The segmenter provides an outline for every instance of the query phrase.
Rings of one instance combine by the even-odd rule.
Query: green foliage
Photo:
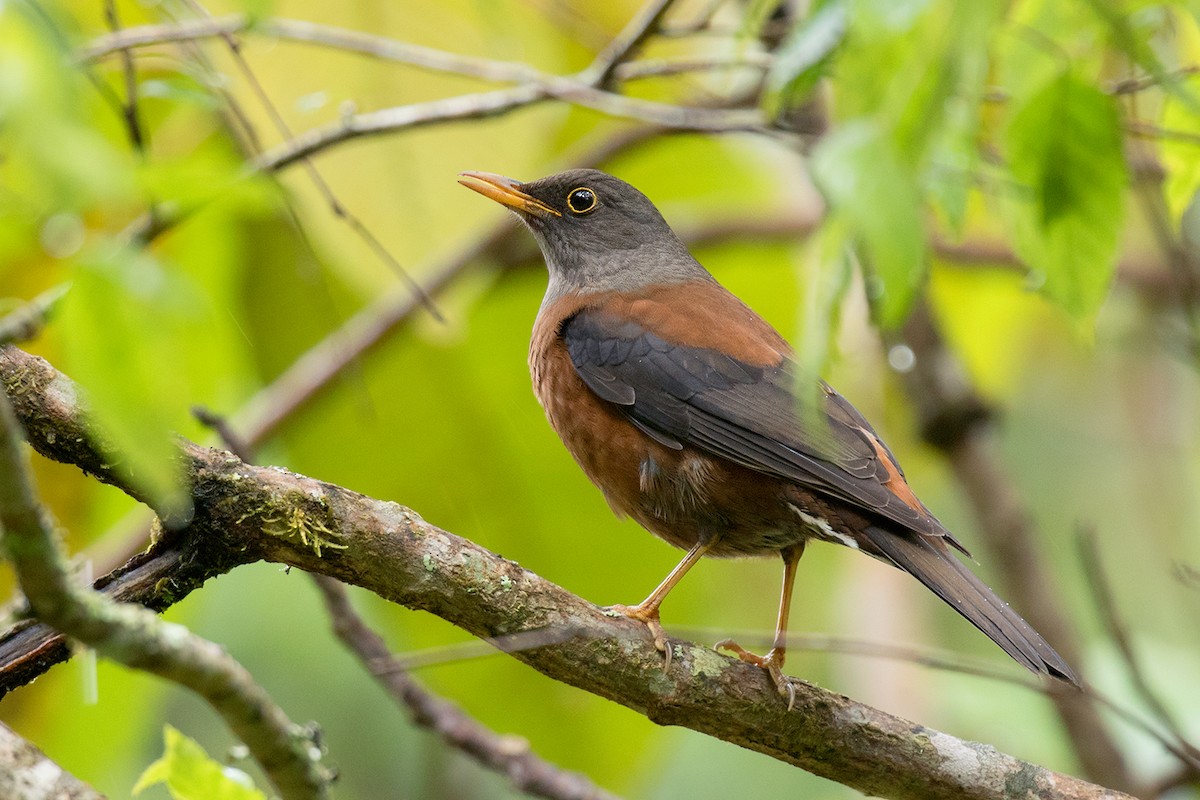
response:
[[[138,795],[151,786],[165,784],[174,800],[266,800],[266,796],[255,787],[247,774],[232,767],[225,767],[210,757],[198,743],[168,724],[164,729],[164,754],[146,768],[133,788],[133,794]]]
[[[1127,174],[1116,109],[1110,97],[1068,71],[1037,93],[1014,114],[1006,132],[1010,170],[1026,194],[1019,197],[1015,209],[1018,252],[1034,272],[1044,277],[1043,290],[1078,321],[1090,323],[1105,297],[1112,277],[1123,211]]]
[[[815,5],[806,18],[793,29],[777,51],[771,68],[767,75],[764,102],[765,109],[770,116],[777,117],[783,109],[797,105],[806,100],[820,78],[824,75],[836,49],[847,31],[847,3],[843,0],[828,0]]]
[[[154,499],[161,513],[187,515],[190,501],[182,488],[175,464],[173,431],[193,396],[186,355],[180,345],[192,335],[199,335],[198,296],[182,277],[172,274],[146,251],[126,247],[84,252],[76,261],[72,288],[62,304],[59,317],[69,371],[88,391],[88,400],[100,425],[122,456],[119,468]]]
[[[861,245],[869,262],[871,273],[879,282],[872,293],[879,321],[886,327],[894,327],[903,321],[919,287],[925,262],[925,238],[920,199],[915,178],[909,165],[904,162],[894,143],[878,126],[866,121],[848,124],[827,136],[814,153],[812,161],[813,175],[835,211],[843,217]]]
[[[1171,133],[1162,137],[1157,148],[1162,161],[1165,174],[1163,191],[1171,223],[1179,225],[1185,212],[1194,201],[1200,186],[1200,142],[1186,137],[1187,132],[1200,131],[1200,112],[1182,96],[1173,95],[1165,99],[1161,122],[1163,129]],[[1193,97],[1200,97],[1200,76],[1191,76],[1182,84],[1181,91]]]

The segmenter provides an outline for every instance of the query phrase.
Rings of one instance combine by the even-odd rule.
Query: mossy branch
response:
[[[789,712],[764,671],[691,642],[672,639],[674,657],[668,670],[640,623],[607,615],[602,609],[463,538],[430,525],[412,510],[274,467],[251,467],[227,452],[180,441],[180,451],[190,482],[195,512],[190,524],[159,537],[149,551],[106,580],[106,592],[161,609],[210,577],[256,559],[282,563],[356,584],[398,604],[436,614],[480,638],[502,638],[537,630],[547,633],[544,646],[514,651],[512,656],[550,677],[617,702],[660,724],[685,726],[778,759],[872,795],[896,798],[987,798],[1119,798],[1127,796],[1017,759],[988,745],[969,742],[893,716],[806,683],[798,683],[795,707]],[[0,377],[35,448],[49,458],[79,465],[97,478],[121,487],[121,481],[88,446],[90,430],[73,385],[45,361],[10,347],[0,349]],[[0,693],[30,679],[64,656],[43,631],[28,629],[0,637]],[[13,650],[15,644],[38,648],[38,659]],[[311,540],[315,531],[323,540],[319,556]],[[304,519],[303,532],[286,522]]]

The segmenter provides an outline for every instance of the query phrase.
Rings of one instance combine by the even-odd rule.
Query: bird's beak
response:
[[[521,183],[513,179],[488,172],[468,171],[459,174],[459,183],[513,210],[533,215],[546,215],[561,216],[561,213],[521,190]]]

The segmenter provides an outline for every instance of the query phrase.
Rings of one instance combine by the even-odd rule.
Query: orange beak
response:
[[[460,174],[458,183],[516,211],[533,215],[546,215],[561,216],[561,213],[521,190],[521,183],[513,179],[487,172],[467,171]]]

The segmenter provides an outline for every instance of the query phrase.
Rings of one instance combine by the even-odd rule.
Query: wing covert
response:
[[[559,330],[575,368],[586,385],[601,398],[617,405],[637,427],[667,447],[693,446],[753,470],[793,481],[807,488],[833,495],[917,531],[946,536],[943,526],[903,487],[915,508],[886,485],[902,473],[862,415],[823,381],[815,394],[817,407],[799,408],[794,365],[786,356],[777,366],[753,366],[716,350],[672,343],[633,320],[587,307],[566,320]]]

